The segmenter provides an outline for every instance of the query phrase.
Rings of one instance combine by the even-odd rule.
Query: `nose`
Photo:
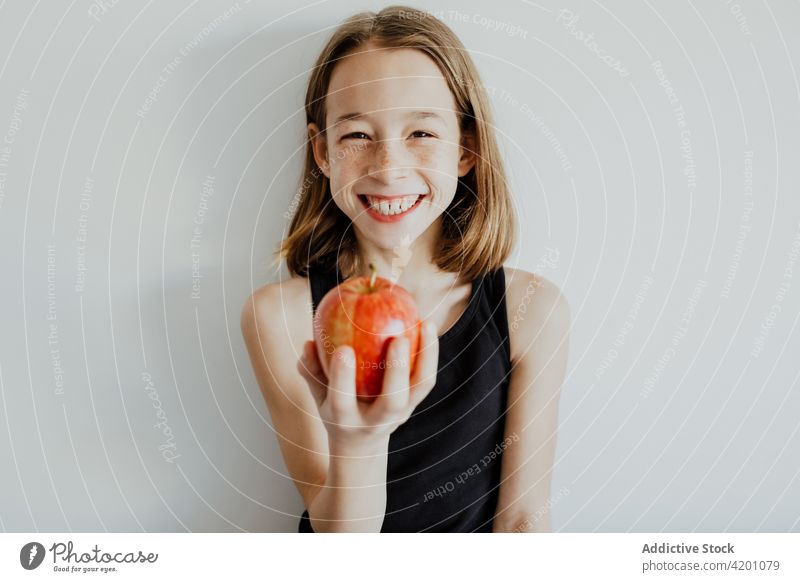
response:
[[[408,162],[402,138],[391,138],[378,141],[369,165],[368,174],[371,177],[383,182],[390,182],[405,177],[409,172]]]

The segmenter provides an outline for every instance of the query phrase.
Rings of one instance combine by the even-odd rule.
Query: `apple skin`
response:
[[[386,360],[390,338],[394,336],[405,336],[409,342],[409,371],[413,374],[420,344],[421,325],[416,304],[410,293],[404,288],[376,275],[372,284],[369,275],[352,278],[331,289],[319,303],[314,318],[314,338],[320,362],[327,377],[334,350],[341,345],[350,345],[355,351],[356,391],[357,397],[362,400],[373,401],[382,391],[384,373],[388,364]]]

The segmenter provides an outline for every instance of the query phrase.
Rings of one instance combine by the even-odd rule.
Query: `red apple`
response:
[[[409,370],[413,373],[420,341],[421,326],[415,301],[408,291],[384,278],[376,276],[375,268],[371,265],[372,275],[351,278],[330,290],[319,303],[314,318],[314,337],[320,361],[327,377],[334,350],[341,345],[350,345],[355,351],[356,395],[363,400],[372,400],[381,393],[385,369],[392,364],[386,360],[390,337],[405,336],[409,342]]]

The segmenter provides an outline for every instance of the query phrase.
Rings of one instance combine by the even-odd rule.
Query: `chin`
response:
[[[407,230],[399,230],[394,233],[384,233],[381,235],[377,233],[360,231],[362,237],[367,240],[376,247],[384,251],[389,251],[398,253],[398,258],[402,259],[402,249],[407,248],[412,246],[419,236],[419,233],[415,230],[413,231]]]

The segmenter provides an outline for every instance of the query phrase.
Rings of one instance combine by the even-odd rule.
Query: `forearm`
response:
[[[549,515],[538,515],[534,512],[526,516],[522,516],[515,519],[511,518],[495,518],[493,525],[493,533],[551,533],[551,529]]]
[[[341,451],[332,445],[329,460],[329,467],[326,481],[312,501],[308,510],[312,527],[315,532],[380,532],[386,509],[386,483],[388,444],[388,438],[367,449],[356,452]]]

